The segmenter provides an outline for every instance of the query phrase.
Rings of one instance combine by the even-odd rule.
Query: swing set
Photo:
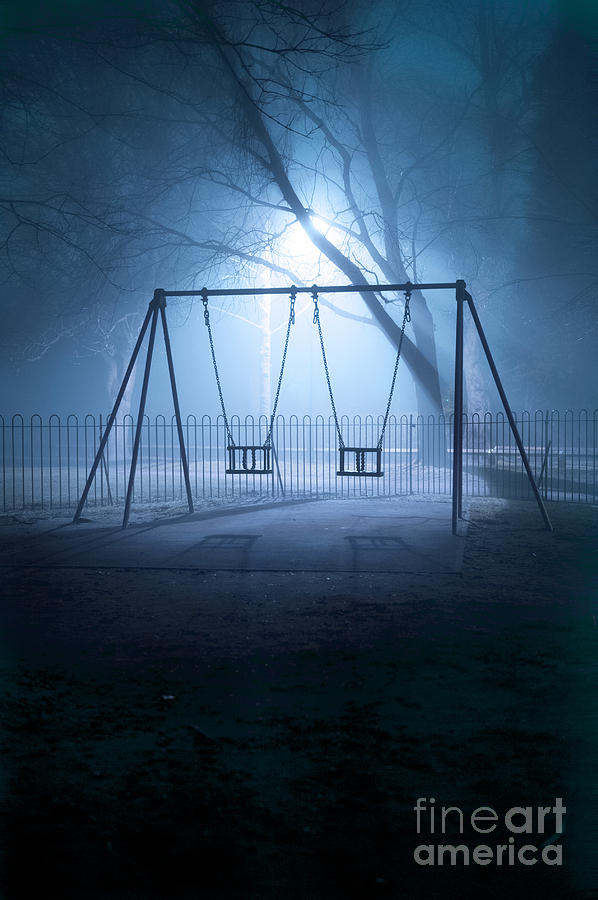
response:
[[[463,343],[464,305],[468,306],[485,354],[523,464],[546,528],[552,532],[552,526],[537,485],[472,297],[466,289],[466,281],[458,280],[452,283],[359,285],[344,285],[279,288],[203,289],[199,291],[170,291],[155,289],[113,408],[109,417],[73,519],[74,524],[79,521],[99,465],[104,458],[104,451],[148,327],[150,332],[129,474],[122,527],[128,526],[158,318],[162,325],[189,513],[194,511],[187,457],[165,310],[167,297],[200,297],[203,305],[204,322],[207,330],[212,362],[227,438],[227,464],[225,472],[230,475],[273,475],[272,463],[278,464],[272,436],[292,328],[295,323],[295,304],[298,293],[311,293],[313,304],[313,323],[317,328],[324,370],[338,442],[338,477],[382,478],[382,447],[394,393],[406,326],[411,321],[410,304],[412,291],[453,289],[457,303],[454,390],[452,492],[452,533],[457,534],[458,520],[462,518],[463,446]],[[344,293],[404,293],[404,307],[393,372],[385,412],[376,445],[368,447],[346,446],[340,427],[328,364],[320,316],[319,294]],[[278,381],[265,439],[262,444],[239,444],[235,442],[230,426],[223,395],[210,318],[209,297],[275,295],[290,296],[289,313]]]

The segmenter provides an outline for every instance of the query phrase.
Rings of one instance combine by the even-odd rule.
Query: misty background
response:
[[[589,2],[350,2],[178,2],[168,3],[2,4],[2,191],[0,203],[2,306],[1,411],[6,414],[107,412],[112,405],[153,291],[201,288],[465,280],[476,302],[513,409],[597,407],[596,141],[598,12]],[[384,412],[403,312],[403,296],[322,295],[321,318],[339,414],[377,414]],[[232,413],[269,413],[277,380],[290,301],[277,297],[210,300],[211,318],[227,408]],[[415,294],[392,412],[451,412],[455,301],[452,291]],[[172,299],[167,311],[183,415],[220,412],[200,298]],[[330,410],[310,296],[299,295],[278,412],[328,415]],[[500,407],[483,355],[466,312],[465,353],[466,410],[472,412]],[[171,413],[166,364],[159,334],[146,412]],[[139,367],[123,411],[132,410],[141,379]]]

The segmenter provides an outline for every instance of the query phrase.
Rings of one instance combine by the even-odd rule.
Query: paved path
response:
[[[87,522],[73,525],[65,521],[43,522],[28,528],[22,525],[5,528],[0,564],[7,566],[133,568],[162,568],[244,571],[325,571],[421,573],[454,573],[461,568],[464,538],[451,535],[449,504],[381,499],[359,499],[277,504],[269,507],[230,508],[129,526],[128,530]]]

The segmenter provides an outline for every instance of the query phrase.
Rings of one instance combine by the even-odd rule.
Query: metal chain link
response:
[[[313,323],[317,325],[318,329],[320,343],[326,378],[334,420],[339,442],[339,448],[344,449],[345,445],[340,428],[334,399],[331,382],[326,355],[322,330],[320,320],[318,302],[318,292],[315,284],[312,290],[312,295],[314,306]]]
[[[406,324],[411,321],[410,305],[411,291],[405,291],[405,305],[403,318],[392,380],[384,418],[382,428],[377,445],[378,450],[382,449],[384,436],[387,425],[393,396],[401,354],[402,346]]]
[[[265,448],[271,446],[272,435],[275,417],[282,383],[288,348],[291,327],[295,322],[295,305],[296,293],[293,286],[291,291],[290,300],[290,308],[283,353],[282,360],[274,402],[270,419],[269,430],[263,445]]]
[[[219,374],[215,353],[208,306],[208,297],[203,297],[202,301],[204,308],[204,321],[208,331],[209,340],[214,370],[225,426],[230,446],[235,447],[235,442],[230,429],[224,401]]]

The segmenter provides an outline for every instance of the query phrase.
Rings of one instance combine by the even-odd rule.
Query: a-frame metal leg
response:
[[[461,280],[456,282],[456,294],[457,308],[455,362],[454,391],[453,452],[452,505],[452,534],[457,534],[458,519],[462,517],[462,458],[463,436],[463,312],[465,297],[465,282]]]
[[[73,520],[74,524],[79,521],[98,467],[103,457],[104,451],[120,405],[125,392],[153,312],[152,304],[150,303],[136,343],[115,402],[102,437],[74,516]]]
[[[165,297],[163,291],[156,291],[155,297],[158,296],[160,312],[167,357],[170,380],[178,435],[181,459],[183,469],[189,512],[194,512],[189,473],[188,460],[184,440],[182,422],[178,397],[169,335],[168,331],[165,311],[166,303]]]
[[[285,497],[285,491],[282,479],[278,460],[278,456],[276,450],[273,440],[271,444],[271,449],[272,455],[275,465],[277,478],[280,490],[283,497]],[[275,485],[274,470],[272,472],[272,478],[273,490]]]
[[[530,483],[547,530],[554,531],[532,472],[527,455],[520,436],[509,404],[495,364],[472,297],[469,293],[465,291],[465,296],[477,330],[507,417]]]
[[[101,461],[102,465],[101,472],[106,481],[108,496],[108,501],[110,506],[114,505],[110,482],[109,469],[106,461],[105,454],[102,454]],[[101,442],[102,436],[102,417],[100,413],[99,437]]]
[[[166,302],[164,290],[157,289],[150,304],[117,397],[89,474],[73,520],[75,523],[79,520],[99,464],[104,458],[104,450],[149,324],[151,319],[150,335],[147,353],[137,422],[123,518],[123,529],[128,525],[135,476],[140,444],[155,338],[156,330],[159,314],[161,319],[174,406],[182,465],[184,474],[187,498],[190,513],[194,512],[190,481],[188,461],[184,440],[182,423],[170,341],[165,312]]]
[[[154,346],[156,329],[159,312],[159,308],[155,296],[151,304],[152,314],[150,333],[143,380],[137,421],[126,498],[122,526],[124,530],[128,524],[135,476],[142,430],[145,407]]]

